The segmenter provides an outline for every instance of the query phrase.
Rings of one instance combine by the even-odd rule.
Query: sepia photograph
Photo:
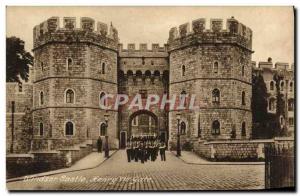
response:
[[[270,191],[275,190],[296,191],[295,161],[296,131],[295,107],[296,103],[295,40],[295,8],[291,6],[6,6],[6,14],[6,171],[6,190],[11,191],[130,191],[134,192],[185,191]]]

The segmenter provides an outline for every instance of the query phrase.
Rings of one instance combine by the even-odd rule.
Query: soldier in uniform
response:
[[[129,139],[127,141],[126,147],[127,159],[129,163],[131,160],[131,143]]]
[[[98,153],[102,153],[102,140],[100,136],[99,137],[97,141],[97,147]]]
[[[135,162],[138,162],[139,156],[139,148],[136,140],[134,148],[134,156]]]
[[[161,161],[166,161],[166,157],[165,153],[166,147],[164,142],[161,142],[161,144],[159,148],[161,159]]]

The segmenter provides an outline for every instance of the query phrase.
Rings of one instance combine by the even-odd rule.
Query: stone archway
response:
[[[159,135],[159,129],[158,124],[159,126],[158,118],[154,113],[148,110],[139,110],[130,115],[128,123],[129,123],[129,136],[148,135]]]

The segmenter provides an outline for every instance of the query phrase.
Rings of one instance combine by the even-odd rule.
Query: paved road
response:
[[[111,158],[98,167],[93,169],[86,170],[31,179],[31,181],[22,181],[7,183],[8,190],[221,190],[252,189],[264,189],[264,165],[197,165],[187,164],[182,161],[169,152],[167,154],[167,161],[162,163],[159,159],[155,162],[148,162],[144,164],[134,162],[128,163],[126,160],[126,153],[123,149],[114,154]]]

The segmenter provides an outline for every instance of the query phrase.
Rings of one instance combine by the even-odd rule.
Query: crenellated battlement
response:
[[[129,43],[128,45],[127,43],[127,48],[123,48],[123,44],[119,44],[119,53],[121,57],[166,57],[168,56],[167,49],[168,51],[167,44],[164,44],[164,46],[161,46],[157,43],[155,43],[151,44],[151,49],[148,49],[148,45],[146,43],[142,43],[138,44],[138,48],[137,48],[135,43]]]
[[[236,20],[234,17],[232,17],[226,20],[226,27],[227,28],[223,29],[223,19],[210,19],[209,24],[210,22],[210,28],[206,30],[206,19],[202,18],[192,21],[192,23],[185,23],[176,27],[171,28],[169,32],[169,37],[168,42],[170,51],[184,47],[192,44],[199,43],[199,44],[204,43],[230,43],[239,45],[251,51],[252,49],[252,30]]]
[[[292,62],[291,66],[289,63],[283,62],[277,62],[274,64],[273,65],[272,58],[269,57],[267,61],[262,61],[258,62],[258,66],[256,66],[256,62],[254,61],[252,61],[252,66],[254,69],[255,70],[259,70],[268,69],[274,71],[280,71],[284,70],[289,71],[294,71],[294,65]]]
[[[112,49],[118,51],[118,41],[119,43],[118,33],[117,29],[111,24],[109,28],[107,24],[101,22],[97,22],[93,19],[88,17],[80,17],[80,27],[76,26],[76,17],[66,17],[62,18],[63,27],[60,24],[60,17],[51,17],[45,21],[35,26],[33,30],[34,50],[39,47],[50,42],[70,42],[68,43],[77,42],[88,42],[93,43],[100,46]]]

